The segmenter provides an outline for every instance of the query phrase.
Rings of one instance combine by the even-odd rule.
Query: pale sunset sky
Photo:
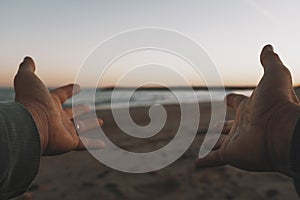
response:
[[[256,85],[262,74],[262,69],[259,62],[259,54],[263,46],[269,43],[273,45],[293,74],[295,84],[300,84],[300,0],[294,0],[191,0],[187,1],[181,0],[153,0],[149,1],[133,0],[82,1],[74,0],[68,0],[36,1],[30,0],[24,1],[8,0],[0,2],[0,87],[12,86],[12,79],[22,58],[27,55],[33,56],[37,64],[37,73],[48,86],[57,86],[74,82],[77,71],[88,54],[100,43],[114,34],[131,29],[143,27],[158,27],[170,29],[180,32],[188,36],[201,45],[213,61],[222,76],[225,85]],[[107,74],[106,85],[110,86],[115,84],[118,69],[116,68]],[[136,80],[132,78],[125,85],[129,86],[134,85]],[[192,84],[201,85],[195,78],[190,77]],[[172,83],[172,78],[165,74],[161,74],[163,78],[168,78]],[[142,78],[144,74],[135,76]],[[124,63],[131,65],[130,61]]]

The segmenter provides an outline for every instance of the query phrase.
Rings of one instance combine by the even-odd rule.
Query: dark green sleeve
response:
[[[40,140],[38,130],[30,113],[21,105],[15,102],[11,102],[9,103],[0,103],[0,199],[9,199],[22,194],[27,191],[38,171],[41,153]]]
[[[294,129],[294,130],[291,143],[290,156],[290,166],[293,173],[294,184],[297,192],[300,197],[300,118],[299,118]]]

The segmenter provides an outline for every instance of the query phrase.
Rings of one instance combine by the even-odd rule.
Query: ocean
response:
[[[160,104],[164,105],[171,104],[175,104],[179,102],[176,97],[170,90],[138,90],[133,93],[133,96],[128,90],[119,90],[115,91],[114,96],[115,97],[112,103],[111,98],[113,93],[112,90],[97,90],[95,97],[95,102],[94,104],[92,98],[89,98],[91,91],[90,89],[83,89],[81,93],[73,98],[74,104],[86,104],[91,106],[95,106],[96,109],[103,109],[110,108],[112,104],[113,108],[119,108],[126,107],[129,101],[130,107],[147,106],[155,104]],[[224,97],[224,93],[219,90],[213,90],[209,92],[204,90],[195,90],[195,94],[197,98],[195,100],[193,92],[185,90],[176,90],[176,93],[180,99],[180,103],[194,103],[195,101],[199,102],[218,101],[223,101]],[[12,101],[14,98],[14,92],[12,88],[0,88],[0,101]],[[251,94],[252,90],[227,90],[226,94],[234,92],[237,93],[244,94],[248,96]],[[68,100],[65,104],[66,108],[67,107],[72,105],[72,101]]]

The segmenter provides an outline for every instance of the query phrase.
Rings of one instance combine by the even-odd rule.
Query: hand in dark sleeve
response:
[[[293,132],[300,114],[300,108],[298,99],[293,88],[292,79],[290,72],[273,49],[271,45],[266,45],[261,54],[261,61],[264,71],[264,73],[258,85],[250,97],[235,94],[231,94],[226,97],[226,103],[236,111],[235,120],[225,122],[222,134],[219,140],[212,151],[206,156],[197,160],[197,167],[203,167],[221,166],[228,164],[244,170],[255,171],[279,172],[294,177],[296,173],[291,169],[290,162],[291,148]],[[300,147],[300,143],[296,144]]]
[[[0,199],[8,199],[19,195],[25,192],[38,172],[39,163],[41,152],[39,134],[31,115],[23,106],[15,102],[9,103],[0,103]]]
[[[35,74],[35,66],[34,61],[27,56],[21,64],[14,81],[15,91],[15,102],[0,104],[0,195],[0,199],[6,199],[14,197],[21,194],[27,190],[37,173],[39,165],[40,155],[56,155],[68,152],[74,150],[83,150],[87,148],[97,149],[103,147],[104,143],[99,140],[93,140],[83,137],[78,136],[73,123],[74,117],[73,112],[76,108],[76,114],[83,115],[90,111],[88,106],[80,105],[72,109],[68,108],[64,109],[62,105],[67,99],[80,92],[80,86],[73,84],[61,87],[50,92],[39,78]],[[102,119],[91,121],[82,121],[80,131],[84,132],[103,124]]]
[[[16,95],[15,100],[24,106],[31,114],[37,126],[40,136],[41,150],[43,155],[57,155],[74,150],[83,150],[86,148],[100,148],[104,146],[103,141],[91,140],[78,136],[73,123],[73,118],[79,116],[73,116],[73,111],[76,110],[75,114],[85,114],[90,111],[88,106],[80,105],[76,107],[63,109],[62,104],[74,95],[80,93],[80,85],[72,84],[58,88],[50,92],[48,90],[41,80],[35,75],[35,63],[31,58],[26,57],[20,66],[14,81]],[[81,132],[102,124],[102,120],[99,118],[99,124],[93,124],[89,123],[85,126],[84,121],[81,125]]]

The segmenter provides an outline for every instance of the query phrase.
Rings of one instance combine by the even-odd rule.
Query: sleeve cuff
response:
[[[0,103],[0,199],[8,199],[19,195],[27,191],[38,172],[41,154],[41,148],[38,130],[34,121],[30,113],[20,104],[16,102],[11,102],[7,103]]]
[[[300,195],[300,158],[299,154],[300,150],[300,118],[298,118],[292,137],[291,143],[290,154],[290,167],[293,174],[294,183],[296,191],[297,191],[298,195]]]
[[[300,173],[300,158],[299,154],[300,150],[300,117],[297,121],[296,126],[295,126],[291,142],[290,157],[290,165],[292,172],[294,172],[296,175]]]

